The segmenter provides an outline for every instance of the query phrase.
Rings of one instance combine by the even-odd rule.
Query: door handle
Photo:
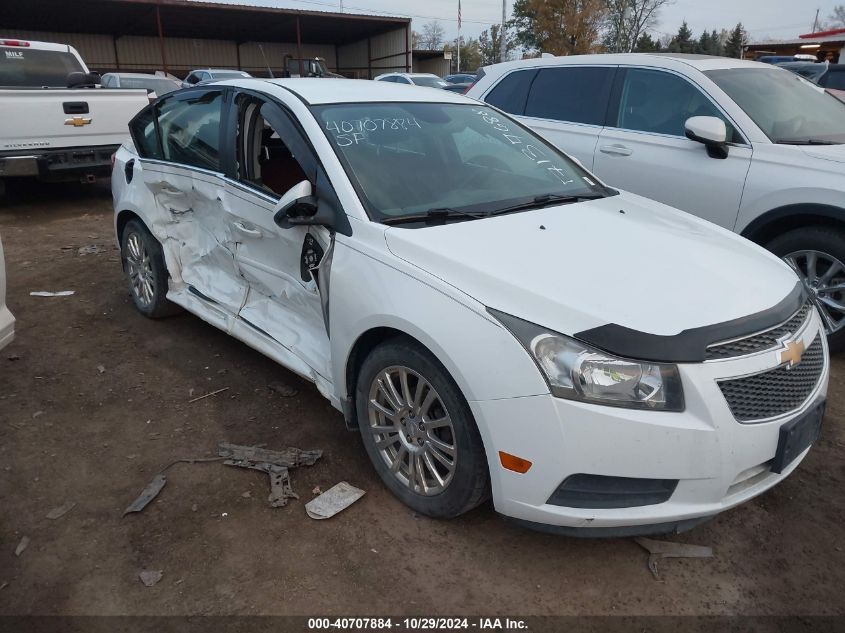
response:
[[[262,238],[262,232],[258,229],[247,227],[244,223],[240,222],[233,222],[232,225],[237,232],[245,236],[255,238]]]
[[[601,152],[606,154],[622,156],[630,156],[634,151],[622,145],[618,145],[609,145],[601,146],[600,149]]]
[[[165,187],[161,187],[160,191],[165,194],[173,196],[184,196],[185,194],[183,191],[164,186]]]

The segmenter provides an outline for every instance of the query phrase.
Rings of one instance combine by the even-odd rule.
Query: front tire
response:
[[[767,249],[779,256],[796,271],[820,314],[826,331],[830,352],[839,352],[845,350],[845,232],[835,228],[819,226],[809,226],[795,229],[778,236],[766,244]]]
[[[127,279],[131,296],[138,311],[150,318],[160,318],[173,315],[181,312],[181,308],[166,298],[169,276],[160,244],[140,220],[131,220],[126,225],[123,232],[121,244],[121,254],[123,266]]]
[[[363,442],[373,465],[384,483],[399,499],[419,513],[436,518],[453,518],[481,504],[489,495],[489,478],[484,448],[469,407],[459,389],[443,366],[423,347],[410,340],[398,338],[384,343],[372,351],[363,363],[358,376],[356,391],[356,409]]]

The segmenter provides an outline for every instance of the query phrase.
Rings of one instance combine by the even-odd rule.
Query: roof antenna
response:
[[[260,50],[269,74],[271,78],[275,78],[273,73],[266,56],[264,52],[263,47],[261,43],[257,43]]]

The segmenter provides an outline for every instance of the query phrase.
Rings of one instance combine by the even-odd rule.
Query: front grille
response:
[[[719,386],[736,420],[744,422],[766,419],[782,415],[799,408],[808,398],[817,385],[824,368],[825,359],[821,335],[820,333],[803,354],[800,363],[787,370],[786,365],[761,373],[740,378],[718,381]]]
[[[758,352],[773,348],[778,346],[778,340],[790,334],[797,332],[805,321],[810,312],[811,305],[808,301],[786,322],[769,330],[742,339],[721,343],[714,344],[708,347],[706,351],[705,360],[711,360],[729,358],[749,355]]]

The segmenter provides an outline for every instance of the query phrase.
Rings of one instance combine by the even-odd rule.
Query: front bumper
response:
[[[687,408],[680,413],[614,408],[555,398],[550,395],[470,402],[487,447],[495,508],[503,515],[531,524],[575,529],[595,536],[680,531],[697,521],[738,505],[764,492],[788,476],[806,455],[807,449],[778,474],[771,472],[781,426],[812,408],[826,395],[830,362],[826,362],[814,390],[799,409],[764,422],[741,424],[734,418],[716,380],[758,373],[779,365],[777,353],[769,351],[751,356],[680,366]],[[679,481],[666,502],[634,507],[579,508],[549,504],[550,497],[568,476],[582,474]],[[525,475],[502,468],[497,452],[504,451],[533,462]],[[821,329],[817,314],[801,336],[807,348]]]

